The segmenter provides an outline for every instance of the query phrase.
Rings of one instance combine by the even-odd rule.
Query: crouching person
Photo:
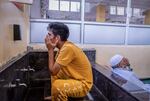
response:
[[[82,50],[83,49],[81,49],[71,42],[67,40],[69,36],[69,30],[67,26],[67,25],[64,24],[59,22],[54,22],[49,24],[47,30],[48,30],[48,34],[46,35],[45,42],[46,46],[48,50],[48,56],[49,65],[48,63],[49,70],[51,74],[51,82],[52,86],[51,91],[51,95],[52,101],[68,101],[68,97],[76,97],[74,98],[83,97],[87,95],[87,94],[90,90],[93,84],[93,76],[91,67],[90,63],[88,59]],[[57,48],[58,48],[59,51],[57,53],[55,57],[54,56],[54,49]]]

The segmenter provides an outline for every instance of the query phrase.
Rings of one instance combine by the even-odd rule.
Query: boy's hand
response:
[[[45,42],[47,49],[50,50],[55,48],[58,41],[57,41],[54,43],[52,43],[51,39],[48,34],[47,36],[46,34]]]

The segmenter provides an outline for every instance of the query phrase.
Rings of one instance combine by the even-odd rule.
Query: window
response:
[[[149,26],[136,26],[138,24],[150,25],[150,0],[35,0],[33,4],[31,6],[31,32],[30,37],[31,43],[39,42],[43,42],[44,37],[45,37],[47,24],[51,22],[52,21],[60,21],[66,23],[70,29],[71,34],[72,36],[68,39],[77,43],[88,44],[98,44],[107,45],[105,44],[112,45],[150,45],[149,35],[150,31]],[[83,17],[81,21],[81,11],[84,11]],[[132,1],[128,3],[132,3],[127,7],[127,1]],[[85,1],[83,6],[81,2]],[[40,20],[42,19],[46,19],[47,20]],[[136,24],[136,25],[132,25],[132,24]],[[94,28],[94,32],[92,32],[93,30]],[[81,7],[84,6],[85,8]],[[64,20],[69,20],[67,21]],[[104,23],[102,24],[99,23]],[[112,23],[110,24],[107,23]],[[118,23],[116,24],[113,23]]]
[[[84,9],[85,11],[85,13],[90,13],[90,11],[92,7],[89,2],[86,2],[85,5],[86,9]]]
[[[70,11],[69,8],[69,1],[60,1],[60,11]]]
[[[69,11],[74,12],[80,12],[80,2],[71,2],[71,10]]]
[[[130,19],[130,24],[141,24],[139,25],[143,24],[147,24],[145,25],[150,24],[150,16],[149,18],[150,12],[150,0],[131,0],[132,15]]]
[[[54,20],[52,19],[59,20],[81,20],[81,0],[35,0],[31,6],[31,18],[34,19],[50,19]]]
[[[59,10],[59,1],[57,0],[50,0],[49,3],[49,10]]]
[[[65,0],[67,1],[63,0],[49,0],[49,4],[48,7],[49,5],[49,10],[47,12],[47,18],[52,19],[68,20],[80,20],[81,18],[81,12],[80,8],[81,0],[67,0],[69,1]]]
[[[101,22],[105,23],[103,22],[112,23],[126,23],[126,18],[125,9],[127,6],[127,0],[85,0],[85,21],[92,21]]]
[[[56,10],[65,11],[76,12],[80,12],[80,2],[68,1],[54,0],[50,0],[49,3],[49,10]],[[60,6],[59,4],[60,2]],[[59,8],[60,8],[60,9],[59,10]]]
[[[117,7],[117,15],[124,15],[124,7]]]
[[[133,8],[133,16],[140,16],[140,9],[138,8]]]
[[[110,6],[110,14],[112,15],[116,15],[116,6]]]

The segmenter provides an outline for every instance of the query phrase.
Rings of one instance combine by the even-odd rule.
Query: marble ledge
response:
[[[49,50],[45,49],[36,49],[30,48],[32,49],[28,49],[28,52],[47,52]],[[93,48],[80,48],[84,51],[97,51]],[[55,49],[56,52],[58,49]]]
[[[25,51],[22,53],[18,54],[18,55],[11,58],[7,61],[2,63],[0,63],[0,73],[6,69],[8,67],[14,63],[18,60],[20,59],[27,54],[31,52],[47,52],[47,50],[45,49],[33,49],[33,47],[27,47],[27,51]],[[87,52],[88,51],[92,51],[96,52],[97,51],[93,48],[83,48],[83,51]],[[56,50],[57,52],[57,49]]]
[[[24,51],[24,52],[17,55],[11,58],[7,61],[2,63],[0,67],[0,74],[2,72],[14,63],[20,59],[27,54],[28,54],[28,51]]]
[[[96,63],[95,64],[93,67],[94,69],[100,73],[110,81],[118,87],[123,91],[136,98],[137,99],[139,100],[137,101],[150,101],[150,93],[139,87],[132,83],[128,81],[127,81],[118,75],[114,75],[114,73],[112,73],[111,69],[104,66],[100,65]],[[124,84],[129,84],[125,86],[123,87],[122,85]],[[98,77],[98,75],[95,76]],[[117,77],[112,77],[115,76]]]

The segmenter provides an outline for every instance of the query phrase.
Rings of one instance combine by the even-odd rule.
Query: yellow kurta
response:
[[[55,100],[60,100],[67,101],[67,97],[80,97],[84,96],[88,93],[91,88],[93,84],[93,78],[92,71],[90,63],[88,59],[82,50],[72,43],[68,41],[66,41],[63,46],[60,50],[56,59],[56,62],[62,66],[60,70],[57,75],[58,76],[53,77],[52,88],[52,96],[56,97],[55,98]]]

